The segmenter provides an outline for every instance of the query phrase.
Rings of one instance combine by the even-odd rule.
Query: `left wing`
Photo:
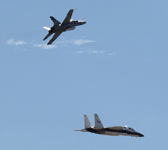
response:
[[[59,31],[57,32],[56,32],[52,38],[47,44],[48,45],[52,44],[52,43],[62,32],[63,31]]]
[[[68,12],[66,17],[62,23],[63,24],[69,23],[74,9],[70,9],[69,12]]]
[[[45,40],[54,33],[48,33],[43,40]]]

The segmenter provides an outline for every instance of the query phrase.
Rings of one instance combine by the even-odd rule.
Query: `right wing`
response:
[[[63,24],[69,23],[74,9],[70,9],[69,12],[68,12],[66,17],[62,23]]]
[[[52,16],[50,16],[51,20],[54,22],[54,26],[59,26],[59,24],[62,24]]]
[[[59,31],[57,32],[56,32],[52,38],[47,44],[48,45],[52,44],[52,43],[62,32],[63,31]]]

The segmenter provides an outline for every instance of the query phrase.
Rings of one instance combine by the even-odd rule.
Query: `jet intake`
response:
[[[71,27],[71,28],[66,29],[66,31],[70,31],[75,29],[75,27]]]

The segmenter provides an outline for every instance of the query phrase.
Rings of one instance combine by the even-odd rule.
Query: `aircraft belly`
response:
[[[132,134],[133,135],[128,135],[134,137],[140,137],[138,135]]]
[[[70,31],[75,29],[75,27],[71,27],[71,28],[66,29],[66,31]]]
[[[122,135],[116,132],[110,132],[108,131],[104,133],[101,133],[105,135],[117,136]]]
[[[63,28],[61,27],[55,27],[53,30],[53,32],[63,31]]]

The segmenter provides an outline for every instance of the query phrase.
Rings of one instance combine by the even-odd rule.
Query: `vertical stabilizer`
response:
[[[94,114],[95,120],[95,128],[104,128],[104,127],[99,118],[97,114]]]
[[[88,128],[92,127],[91,126],[89,119],[88,119],[87,115],[84,115],[84,123],[85,129]]]
[[[54,24],[54,26],[59,26],[59,24],[61,24],[59,21],[52,16],[50,16],[50,17]]]

